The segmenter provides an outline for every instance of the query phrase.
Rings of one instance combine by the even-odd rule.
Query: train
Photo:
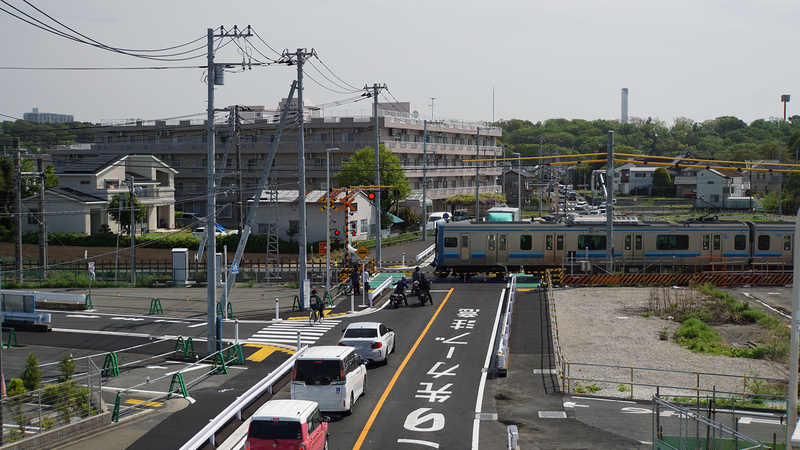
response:
[[[672,222],[662,221],[645,221],[634,218],[621,218],[614,222],[612,250],[616,269],[628,272],[661,272],[665,266],[684,272],[715,270],[724,265],[768,272],[792,271],[795,224],[782,222],[754,222],[717,220],[713,218]],[[432,264],[436,276],[443,278],[451,275],[468,278],[480,273],[501,276],[508,273],[535,273],[546,269],[570,267],[576,273],[596,273],[606,262],[606,222],[599,219],[594,223],[501,222],[472,221],[438,223],[435,229],[435,256]]]

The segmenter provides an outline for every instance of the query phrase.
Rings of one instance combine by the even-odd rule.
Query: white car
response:
[[[338,344],[340,346],[345,346],[354,347],[360,356],[364,359],[371,362],[383,362],[388,365],[389,358],[389,354],[395,352],[395,334],[393,330],[378,322],[356,322],[347,326]]]
[[[205,234],[205,227],[199,227],[194,230],[192,234],[196,237],[202,239],[204,234]],[[216,236],[219,237],[229,234],[228,232],[223,232],[219,230],[216,230]],[[235,230],[234,233],[236,232]]]

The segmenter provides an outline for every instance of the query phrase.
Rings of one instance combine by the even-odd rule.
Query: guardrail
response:
[[[553,290],[553,282],[550,270],[546,270],[543,282],[544,286],[550,313],[550,322],[556,368],[558,377],[558,380],[562,393],[565,389],[565,359],[561,349],[558,331],[556,308]]]
[[[262,395],[265,390],[272,387],[283,375],[293,367],[294,361],[306,351],[309,346],[303,346],[300,350],[263,379],[257,383],[208,423],[204,428],[182,446],[179,450],[193,450],[199,448],[204,445],[206,441],[215,447],[214,436],[217,431],[225,425],[234,415],[241,420],[241,411],[244,409],[252,402]]]
[[[435,248],[435,244],[429,247],[422,252],[416,255],[416,261],[419,262],[429,254],[432,253]]]
[[[509,290],[509,297],[502,320],[503,328],[502,327],[498,351],[498,371],[501,376],[506,376],[507,374],[509,353],[509,340],[510,334],[511,318],[513,311],[513,304],[515,299],[517,274],[514,274],[511,279]]]
[[[377,297],[382,294],[383,290],[385,289],[392,283],[393,277],[389,276],[388,278],[371,292],[369,294],[369,300],[371,305],[375,297]]]

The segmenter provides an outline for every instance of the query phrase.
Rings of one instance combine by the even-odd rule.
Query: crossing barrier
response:
[[[657,273],[615,274],[568,274],[562,275],[562,285],[640,285],[644,284],[663,285],[674,285],[713,284],[717,286],[756,285],[787,285],[793,283],[793,275],[789,273],[718,273],[671,274]]]

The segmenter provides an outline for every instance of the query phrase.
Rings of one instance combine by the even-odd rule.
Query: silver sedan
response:
[[[394,353],[395,349],[395,334],[393,330],[378,322],[358,322],[348,325],[337,345],[354,347],[362,358],[371,362],[381,362],[388,363],[390,353]]]

